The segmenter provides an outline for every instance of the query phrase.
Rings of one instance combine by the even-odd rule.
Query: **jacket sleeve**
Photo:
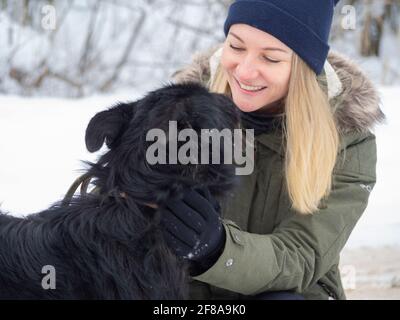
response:
[[[223,253],[214,265],[209,270],[193,279],[225,289],[247,295],[251,295],[266,291],[287,290],[293,290],[301,292],[311,285],[315,284],[333,266],[357,222],[366,208],[369,196],[376,182],[376,146],[374,134],[370,134],[361,141],[349,146],[340,153],[333,177],[333,187],[331,193],[321,204],[318,211],[311,215],[293,214],[282,220],[271,234],[254,234],[243,231],[231,221],[224,221],[227,236],[226,243]]]

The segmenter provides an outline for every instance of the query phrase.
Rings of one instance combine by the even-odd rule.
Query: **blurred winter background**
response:
[[[84,144],[84,132],[87,122],[95,113],[120,101],[134,100],[168,81],[175,70],[189,63],[194,54],[224,40],[222,27],[230,0],[0,0],[0,208],[15,215],[24,215],[44,209],[62,197],[72,182],[85,169],[79,160],[95,160],[97,156],[86,152]],[[360,65],[380,90],[383,110],[388,118],[387,124],[376,129],[378,148],[378,181],[371,195],[369,205],[350,238],[342,254],[341,269],[344,284],[349,299],[400,299],[400,211],[398,203],[400,174],[396,165],[400,155],[398,139],[400,132],[400,0],[343,0],[337,5],[331,39],[331,47],[350,57]]]

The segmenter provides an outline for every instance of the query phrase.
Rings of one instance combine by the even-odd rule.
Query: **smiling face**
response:
[[[285,97],[288,91],[291,68],[291,62],[293,51],[278,39],[265,32],[245,24],[236,24],[231,26],[230,30],[223,47],[223,51],[221,59],[221,65],[226,75],[231,89],[233,101],[243,112],[250,112],[258,110],[264,107],[267,110],[272,107],[274,103]]]

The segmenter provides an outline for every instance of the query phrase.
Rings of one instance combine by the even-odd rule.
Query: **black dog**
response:
[[[135,103],[123,103],[97,114],[90,122],[86,131],[86,146],[92,152],[99,150],[105,142],[110,149],[89,167],[88,175],[94,177],[94,182],[99,192],[74,197],[66,207],[59,202],[47,210],[21,218],[0,214],[0,298],[35,299],[183,299],[187,297],[187,269],[185,263],[171,253],[164,242],[160,222],[160,210],[151,209],[147,204],[155,204],[161,209],[169,198],[183,198],[184,191],[199,186],[207,187],[215,197],[220,198],[235,184],[233,165],[223,164],[149,164],[146,160],[146,150],[152,142],[146,141],[146,134],[152,127],[167,130],[169,121],[177,121],[178,129],[191,128],[200,133],[200,129],[236,129],[239,122],[237,109],[230,100],[222,95],[209,93],[207,89],[195,84],[168,85],[147,95]],[[42,273],[43,266],[51,266],[55,272],[55,288],[44,289],[42,283],[47,273]]]

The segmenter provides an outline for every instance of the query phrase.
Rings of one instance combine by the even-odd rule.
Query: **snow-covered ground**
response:
[[[84,167],[80,160],[96,160],[97,154],[90,154],[86,151],[84,141],[84,132],[89,119],[97,112],[113,105],[118,101],[134,100],[143,94],[134,91],[104,96],[97,96],[76,100],[49,98],[23,98],[15,96],[0,96],[0,197],[1,209],[15,215],[24,215],[44,209],[57,200],[61,199],[75,178],[79,176]],[[400,193],[398,186],[400,174],[396,165],[400,155],[400,150],[398,140],[400,136],[400,110],[398,106],[400,99],[400,87],[381,88],[382,98],[382,107],[388,118],[387,124],[376,128],[378,148],[378,181],[371,195],[368,208],[356,227],[347,244],[346,248],[369,246],[400,245],[400,211],[397,203]]]

